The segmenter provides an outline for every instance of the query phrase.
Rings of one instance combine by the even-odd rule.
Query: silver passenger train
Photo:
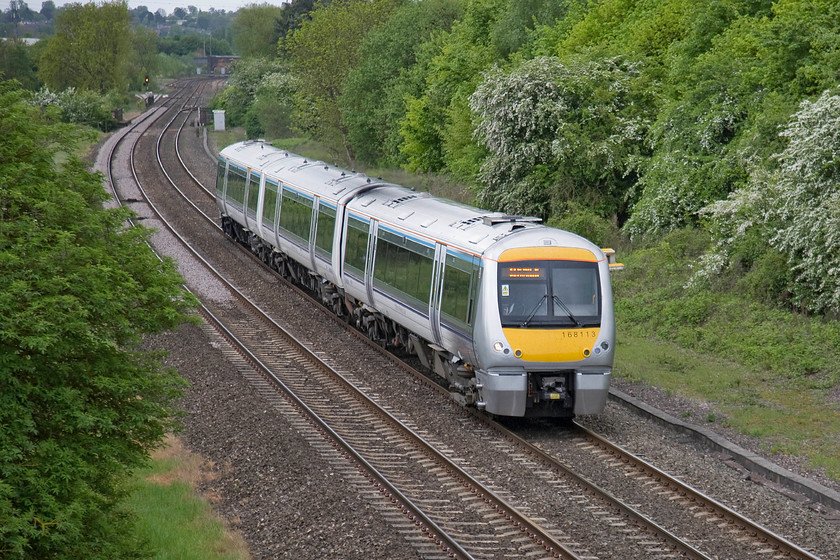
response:
[[[453,397],[460,402],[501,416],[562,417],[602,412],[606,402],[615,348],[615,333],[611,285],[609,275],[611,253],[572,233],[540,225],[538,219],[504,215],[469,207],[280,150],[260,141],[246,141],[226,147],[220,154],[215,194],[225,234],[252,249],[267,265],[317,293],[323,303],[383,345],[406,350],[447,381]]]

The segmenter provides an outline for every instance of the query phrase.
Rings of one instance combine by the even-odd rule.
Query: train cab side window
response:
[[[369,224],[351,215],[348,222],[344,262],[345,268],[355,273],[360,276],[364,276],[367,257],[367,253],[369,230]]]
[[[316,227],[316,231],[315,242],[316,252],[325,257],[329,257],[332,253],[333,247],[333,242],[335,230],[336,210],[328,206],[322,202],[319,206]]]
[[[216,188],[217,195],[220,197],[223,195],[224,189],[224,184],[226,169],[226,164],[225,160],[220,159],[218,163],[217,173]]]
[[[281,212],[279,223],[279,227],[305,243],[308,244],[309,240],[312,216],[312,209],[313,201],[297,193],[284,187],[282,191]]]
[[[230,165],[227,178],[227,189],[226,193],[227,199],[240,208],[244,208],[245,195],[246,179],[245,171]]]

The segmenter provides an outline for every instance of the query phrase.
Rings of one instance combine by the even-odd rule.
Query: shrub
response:
[[[74,88],[68,88],[60,92],[52,92],[47,88],[43,88],[33,96],[32,103],[43,108],[54,105],[58,110],[58,116],[61,122],[86,125],[104,131],[112,130],[116,123],[110,112],[112,108],[118,106],[109,97],[85,90],[78,91]]]
[[[750,280],[753,285],[765,284],[774,286],[777,293],[790,292],[792,304],[816,313],[840,310],[840,176],[840,111],[840,88],[825,92],[815,101],[805,101],[780,135],[789,141],[787,147],[775,157],[777,168],[773,170],[755,169],[747,184],[730,195],[727,200],[720,201],[704,209],[717,242],[714,252],[718,263],[731,266],[734,257],[739,254],[757,238],[767,240],[765,252],[774,251],[783,256],[791,273],[783,289],[778,284],[782,279],[777,272],[768,270],[773,258],[763,265],[773,277],[761,282],[755,277]]]

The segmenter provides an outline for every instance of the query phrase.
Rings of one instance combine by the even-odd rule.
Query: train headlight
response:
[[[504,347],[503,343],[498,341],[496,342],[495,342],[493,346],[494,350],[498,352],[502,352]]]

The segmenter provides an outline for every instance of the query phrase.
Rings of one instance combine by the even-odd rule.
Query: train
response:
[[[543,225],[539,219],[488,211],[458,203],[279,149],[261,140],[250,140],[226,146],[219,154],[215,195],[224,234],[251,250],[269,267],[312,292],[323,304],[384,347],[416,355],[461,404],[498,416],[567,418],[603,412],[607,399],[616,345],[610,267],[618,267],[612,249],[603,249],[576,234]]]

